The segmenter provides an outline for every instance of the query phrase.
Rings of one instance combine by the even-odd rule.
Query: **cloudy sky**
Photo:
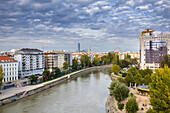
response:
[[[91,47],[94,52],[105,52],[112,51],[116,47],[120,47],[124,51],[139,51],[139,36],[140,32],[147,28],[151,28],[158,31],[164,31],[162,32],[170,31],[170,0],[0,0],[0,51],[7,51],[12,49],[16,49],[20,48],[25,47],[37,48],[42,49],[44,44],[45,50],[64,50],[75,51],[77,48],[77,43],[80,42],[81,44],[81,49]]]

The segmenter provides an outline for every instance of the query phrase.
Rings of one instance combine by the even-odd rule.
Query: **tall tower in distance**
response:
[[[80,43],[78,43],[78,52],[80,52]]]

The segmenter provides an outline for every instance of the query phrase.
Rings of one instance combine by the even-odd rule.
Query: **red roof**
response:
[[[0,63],[7,62],[16,62],[18,61],[11,58],[8,56],[0,56]]]

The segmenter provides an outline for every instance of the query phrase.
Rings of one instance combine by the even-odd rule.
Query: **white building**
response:
[[[4,75],[4,79],[1,81],[6,82],[18,80],[18,62],[17,61],[13,59],[8,56],[0,56],[0,66],[2,66]]]
[[[39,74],[41,75],[43,73],[44,69],[44,56],[43,51],[36,49],[22,48],[24,49],[17,50],[14,56],[14,58],[18,61],[19,65],[18,63],[19,67],[19,77],[22,78],[27,77],[31,75],[36,74],[36,75]]]
[[[153,71],[158,68],[160,68],[160,63],[163,59],[163,56],[167,54],[170,54],[170,34],[168,33],[156,32],[151,29],[146,29],[148,30],[143,31],[140,36],[140,68],[143,69],[149,68],[153,70]]]

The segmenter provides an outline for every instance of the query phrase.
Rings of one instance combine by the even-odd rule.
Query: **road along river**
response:
[[[17,101],[7,104],[3,106],[0,106],[0,113],[105,113],[105,105],[106,101],[109,96],[109,92],[108,88],[111,82],[111,80],[109,76],[110,72],[110,68],[105,68],[107,69],[101,69],[93,71],[86,72],[76,77],[62,83],[51,88],[38,93],[27,97]]]

